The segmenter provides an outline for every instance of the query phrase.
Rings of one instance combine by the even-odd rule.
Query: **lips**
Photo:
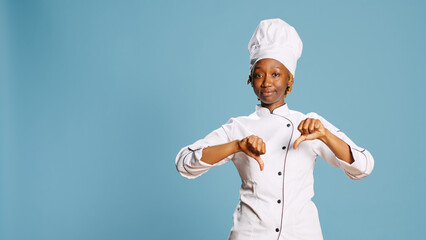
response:
[[[270,90],[265,90],[261,91],[261,94],[264,96],[268,96],[272,95],[274,91]]]

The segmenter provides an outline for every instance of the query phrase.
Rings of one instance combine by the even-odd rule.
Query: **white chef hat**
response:
[[[278,18],[274,19],[269,19],[261,21],[255,31],[248,45],[248,49],[250,54],[250,70],[254,66],[257,61],[266,58],[271,58],[279,61],[295,76],[297,61],[301,56],[303,45],[301,40],[295,29],[283,20]]]

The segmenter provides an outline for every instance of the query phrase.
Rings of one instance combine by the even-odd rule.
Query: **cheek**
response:
[[[278,89],[279,88],[283,88],[285,84],[284,82],[280,81],[276,81],[274,85],[276,89],[277,88]]]
[[[253,88],[253,93],[254,91],[255,95],[259,97],[260,95],[260,91],[257,89]]]
[[[281,88],[285,90],[287,88],[288,84],[288,82],[286,81],[282,81],[280,87]]]
[[[260,92],[260,87],[255,85],[254,83],[252,86],[253,90],[256,94],[257,96]]]

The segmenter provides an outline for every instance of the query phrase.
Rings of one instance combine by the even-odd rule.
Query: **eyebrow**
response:
[[[270,67],[274,69],[275,68],[282,69],[280,67],[276,66],[274,67]],[[260,67],[256,67],[253,69],[260,69]]]

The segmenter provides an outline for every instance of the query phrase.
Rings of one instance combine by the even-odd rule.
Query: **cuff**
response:
[[[353,157],[354,161],[352,164],[350,164],[336,157],[338,160],[339,167],[345,171],[347,173],[353,176],[355,176],[360,175],[364,173],[365,165],[367,160],[365,155],[363,153],[365,150],[358,147],[354,147],[350,146],[351,153]]]
[[[206,167],[208,168],[214,166],[212,165],[201,161],[202,156],[202,152],[204,148],[209,147],[204,145],[198,144],[194,144],[189,146],[188,145],[188,149],[192,151],[194,155],[194,157],[191,162],[191,165],[194,167],[202,167],[200,168]]]

